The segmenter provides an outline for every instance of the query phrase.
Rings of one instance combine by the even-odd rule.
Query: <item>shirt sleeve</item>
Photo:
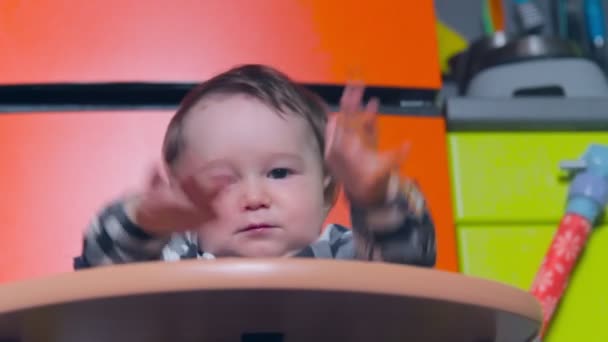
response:
[[[160,260],[165,246],[169,243],[169,238],[158,238],[150,235],[131,221],[126,214],[123,201],[117,201],[107,206],[98,214],[94,216],[84,234],[82,251],[81,255],[74,259],[74,269],[80,269],[108,265],[119,264],[143,261]]]
[[[394,176],[390,182],[386,202],[370,207],[361,207],[351,204],[351,214],[355,247],[354,255],[358,259],[372,260],[429,267],[434,266],[436,261],[436,249],[435,228],[424,197],[416,183],[412,180]]]
[[[332,224],[327,226],[322,235],[316,241],[300,251],[294,257],[312,258],[331,259],[354,259],[355,257],[354,243],[352,230],[337,224]]]

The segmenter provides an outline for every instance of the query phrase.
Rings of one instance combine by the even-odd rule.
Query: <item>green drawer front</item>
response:
[[[537,270],[551,241],[556,227],[548,225],[535,226],[463,225],[458,228],[458,239],[461,264],[461,271],[466,274],[502,282],[527,290],[531,285]],[[608,329],[604,328],[608,314],[608,272],[606,272],[606,261],[608,257],[608,226],[602,226],[593,233],[589,244],[578,265],[547,337],[546,342],[599,341],[608,341]]]
[[[531,222],[544,223],[557,222],[564,212],[568,183],[559,168],[559,161],[579,158],[591,143],[608,144],[608,133],[569,133],[548,132],[544,133],[500,133],[492,132],[476,133],[450,133],[449,140],[453,192],[457,223],[515,222]]]

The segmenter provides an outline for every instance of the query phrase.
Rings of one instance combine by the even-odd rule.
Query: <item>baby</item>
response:
[[[146,189],[110,204],[93,219],[85,234],[82,254],[75,259],[75,269],[105,265],[155,260],[175,260],[193,258],[243,257],[305,257],[372,260],[433,267],[436,257],[434,227],[422,196],[413,182],[399,176],[397,172],[408,146],[389,153],[379,153],[375,147],[375,116],[379,102],[374,99],[362,108],[363,85],[349,84],[344,91],[338,113],[330,114],[321,99],[276,70],[262,65],[245,65],[224,72],[194,88],[184,99],[168,126],[163,145],[164,171],[155,170]],[[339,183],[349,200],[353,227],[349,229],[335,224],[322,229],[323,224],[337,197]]]

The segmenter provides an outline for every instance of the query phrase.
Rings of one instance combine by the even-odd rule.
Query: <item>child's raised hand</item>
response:
[[[398,170],[407,153],[409,145],[404,145],[395,151],[383,153],[378,152],[377,147],[376,113],[380,102],[376,99],[371,99],[363,108],[362,103],[364,88],[362,83],[352,83],[347,85],[341,98],[340,111],[329,116],[326,132],[326,139],[325,158],[332,175],[342,183],[345,191],[351,201],[358,205],[370,205],[381,204],[386,198],[391,175]]]
[[[149,234],[156,236],[167,236],[175,232],[185,231],[194,228],[213,217],[211,206],[212,201],[221,188],[220,184],[211,185],[209,181],[202,181],[202,175],[198,174],[187,178],[179,184],[171,184],[163,179],[158,169],[154,169],[146,188],[143,192],[126,201],[126,212],[131,220]]]

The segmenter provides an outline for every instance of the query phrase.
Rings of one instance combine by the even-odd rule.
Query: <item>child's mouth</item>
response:
[[[251,224],[239,230],[239,232],[253,232],[264,231],[270,229],[276,228],[276,226],[271,224],[265,223],[260,223],[258,224]]]

